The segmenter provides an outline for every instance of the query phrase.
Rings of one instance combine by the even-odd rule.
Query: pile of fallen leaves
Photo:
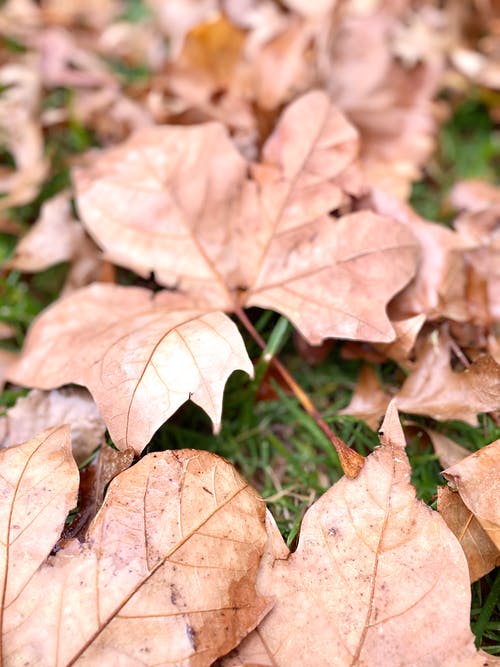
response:
[[[497,659],[476,649],[469,623],[470,585],[500,563],[499,440],[472,454],[436,430],[427,429],[449,486],[440,488],[436,512],[415,497],[398,412],[477,424],[477,413],[500,414],[500,188],[481,180],[456,182],[448,195],[449,225],[423,219],[409,204],[412,182],[421,179],[453,100],[474,87],[487,99],[492,119],[500,118],[500,26],[497,2],[378,0],[148,0],[144,3],[121,0],[8,0],[0,8],[0,231],[20,238],[3,272],[35,273],[64,262],[70,266],[60,297],[33,321],[21,352],[0,349],[1,383],[32,388],[0,420],[1,569],[0,663],[7,665],[210,665],[218,659],[222,666],[333,665],[491,665]],[[266,349],[247,309],[267,309],[284,315],[301,335],[304,357],[332,338],[340,342],[343,356],[367,361],[345,413],[359,417],[379,431],[381,446],[364,459],[331,434],[346,475],[309,508],[303,519],[297,548],[290,553],[262,499],[229,463],[211,453],[189,449],[143,453],[158,429],[189,399],[202,408],[219,429],[225,383],[234,370],[254,373],[237,321]],[[325,422],[287,370],[270,353],[268,360],[326,433]],[[405,381],[383,386],[373,366],[389,359],[399,366]],[[4,324],[0,335],[7,341],[20,332]],[[61,136],[74,142],[61,152]]]

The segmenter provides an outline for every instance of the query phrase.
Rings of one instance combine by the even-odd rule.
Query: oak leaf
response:
[[[89,389],[107,426],[114,443],[120,449],[131,447],[139,454],[157,430],[188,398],[205,410],[217,428],[220,421],[223,391],[226,380],[234,370],[241,369],[252,375],[253,368],[237,328],[227,316],[219,312],[207,312],[194,306],[186,310],[185,299],[179,308],[173,294],[161,291],[155,295],[147,289],[96,283],[59,300],[37,318],[28,335],[22,358],[8,370],[9,380],[42,389],[48,389],[70,383],[82,384]]]
[[[498,500],[500,493],[500,439],[492,443],[463,459],[442,473],[453,488],[457,489],[467,508],[472,512],[495,545],[500,549],[500,507]]]
[[[365,210],[333,220],[328,213],[362,190],[357,162],[358,142],[356,131],[322,92],[311,92],[289,105],[263,149],[261,163],[248,165],[232,144],[223,125],[212,123],[197,126],[149,128],[138,132],[123,144],[103,152],[90,166],[75,171],[78,206],[83,222],[110,259],[147,277],[153,270],[159,283],[206,301],[210,308],[231,311],[247,305],[275,309],[287,316],[311,343],[316,344],[326,337],[340,337],[389,342],[395,335],[385,312],[386,303],[413,277],[419,250],[410,231],[390,220]]]
[[[5,467],[10,483],[6,485],[17,513],[9,526],[11,538],[19,535],[12,548],[19,550],[28,539],[36,552],[32,559],[13,558],[6,578],[8,594],[3,612],[3,664],[10,667],[21,662],[42,667],[109,664],[132,665],[180,664],[203,667],[233,648],[256,624],[269,609],[269,601],[255,592],[255,580],[266,537],[264,525],[265,505],[228,463],[213,454],[188,450],[151,454],[112,481],[103,506],[88,531],[86,543],[70,540],[44,562],[54,542],[55,526],[59,531],[67,515],[67,496],[76,501],[76,490],[68,482],[68,473],[63,470],[64,457],[70,457],[68,430],[64,452],[54,452],[32,466],[36,487],[26,473],[26,444],[3,451],[3,459],[17,455],[22,460],[19,468]],[[26,495],[42,486],[43,492],[51,491],[53,518],[45,518],[47,502],[26,505]],[[43,529],[35,532],[29,523],[43,516]],[[48,481],[47,470],[57,470],[64,477]],[[23,494],[13,492],[23,483]],[[78,481],[75,464],[72,479]]]
[[[382,446],[368,457],[360,474],[355,480],[342,479],[314,504],[304,516],[297,550],[289,554],[274,524],[268,521],[269,543],[259,572],[258,589],[276,597],[274,608],[227,661],[226,665],[293,667],[307,663],[318,667],[354,665],[411,665],[415,667],[429,667],[474,665],[478,667],[489,664],[487,654],[476,651],[469,623],[470,586],[466,560],[459,544],[440,516],[416,498],[410,482],[410,467],[404,452],[405,442],[394,403],[389,408],[383,424]]]

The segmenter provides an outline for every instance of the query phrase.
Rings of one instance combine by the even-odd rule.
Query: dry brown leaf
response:
[[[126,143],[101,154],[90,167],[75,171],[79,210],[85,224],[110,259],[147,277],[153,271],[158,282],[203,299],[213,308],[231,311],[245,305],[276,309],[288,317],[313,345],[330,336],[389,342],[395,335],[385,312],[387,301],[409,281],[413,274],[419,250],[413,236],[403,226],[364,210],[335,220],[326,214],[345,202],[347,195],[361,191],[356,161],[357,133],[321,92],[312,92],[295,101],[285,112],[262,152],[262,163],[251,165],[252,180],[247,177],[248,166],[229,140],[224,126],[214,123],[190,127],[168,127],[149,129],[137,133]]]
[[[15,589],[17,596],[9,595],[3,618],[3,664],[7,667],[23,662],[48,667],[56,665],[145,665],[172,664],[200,667],[209,666],[216,658],[232,649],[260,620],[269,608],[269,601],[255,592],[255,580],[266,537],[264,525],[265,505],[226,461],[210,453],[182,450],[150,454],[112,481],[102,508],[91,526],[84,545],[73,539],[39,567],[52,547],[45,540],[32,563],[17,559],[26,575]],[[56,521],[59,529],[65,518],[65,509],[60,501]],[[67,483],[57,485],[58,495],[64,496]],[[60,457],[52,456],[52,465],[61,464]],[[17,496],[21,510],[27,511],[21,498]],[[69,495],[76,501],[76,488]],[[5,457],[16,448],[2,452]],[[24,532],[33,539],[33,531]]]
[[[9,609],[26,588],[33,574],[42,564],[58,539],[68,513],[75,505],[78,483],[78,469],[71,455],[69,427],[58,426],[45,431],[26,443],[0,451],[1,474],[0,479],[0,495],[2,510],[0,514],[0,637],[3,637],[9,623]],[[0,659],[3,655],[2,664],[9,664],[5,655],[6,644],[0,639]]]
[[[472,513],[462,501],[459,494],[453,491],[448,487],[438,487],[437,509],[459,541],[467,558],[471,583],[488,574],[492,569],[500,564],[500,552],[488,536]]]
[[[0,390],[3,389],[6,380],[6,376],[9,370],[13,363],[17,360],[19,355],[16,352],[4,349],[0,349]]]
[[[500,504],[498,500],[500,496],[500,439],[479,450],[443,472],[442,474],[459,493],[467,508],[472,512],[495,545],[500,549]]]
[[[66,294],[95,280],[103,279],[106,264],[103,261],[101,252],[85,232],[81,224],[76,221],[72,215],[69,192],[63,192],[45,201],[41,209],[40,217],[16,246],[13,256],[4,266],[24,272],[38,272],[60,262],[70,262],[70,269],[61,294]]]
[[[310,508],[303,519],[297,551],[289,554],[274,525],[269,524],[270,544],[263,558],[257,588],[277,598],[273,609],[237,651],[237,657],[225,664],[267,667],[298,667],[307,664],[323,667],[354,665],[411,665],[415,667],[459,667],[489,664],[487,654],[476,651],[469,623],[470,587],[466,560],[459,544],[440,516],[416,498],[410,482],[410,468],[404,452],[405,443],[397,412],[392,404],[383,423],[382,447],[370,454],[357,480],[343,478]]]
[[[466,205],[470,210],[460,215],[454,222],[455,229],[468,248],[466,255],[467,264],[473,275],[469,277],[469,282],[474,284],[473,280],[483,286],[486,315],[481,318],[478,308],[473,312],[477,314],[475,319],[480,321],[486,319],[486,324],[500,320],[500,189],[474,181],[460,183],[452,194],[452,200],[454,204]]]
[[[36,196],[42,183],[48,172],[48,161],[44,155],[43,138],[38,116],[39,110],[41,81],[39,76],[36,57],[28,55],[20,62],[12,62],[0,68],[0,85],[2,92],[0,99],[0,141],[10,153],[15,163],[15,169],[0,169],[0,210],[29,202]]]
[[[170,292],[153,293],[146,289],[96,283],[56,302],[36,320],[28,335],[23,356],[9,371],[9,380],[46,390],[72,382],[89,387],[114,443],[120,449],[131,447],[139,454],[156,431],[186,400],[190,399],[205,410],[217,428],[220,422],[223,390],[227,379],[234,370],[241,369],[252,375],[253,368],[235,324],[221,312],[208,312],[193,305],[187,310],[186,302],[178,303]]]
[[[477,413],[497,410],[500,404],[500,366],[489,356],[482,356],[472,363],[469,368],[463,371],[454,371],[450,365],[451,357],[450,341],[446,336],[435,331],[429,337],[423,347],[414,369],[404,383],[396,398],[399,410],[428,416],[438,420],[458,419],[473,425],[477,425]]]
[[[381,419],[385,413],[392,397],[383,388],[376,373],[371,366],[366,365],[362,367],[355,390],[347,407],[339,411],[339,414],[349,415],[364,420],[372,430],[377,431]]]
[[[401,62],[392,42],[397,27],[408,22],[409,16],[398,18],[401,7],[388,7],[386,3],[351,3],[344,3],[343,15],[325,26],[327,36],[318,40],[317,59],[323,81],[332,98],[360,131],[362,139],[362,159],[370,182],[403,200],[409,197],[411,182],[420,178],[422,165],[432,152],[437,126],[433,105],[433,98],[439,90],[441,79],[441,66],[440,61],[422,62],[410,67]]]
[[[474,213],[492,207],[500,206],[500,187],[495,186],[488,182],[477,179],[470,179],[457,182],[453,187],[450,194],[450,199],[451,203],[455,209],[468,211]]]
[[[379,189],[373,189],[371,195],[372,204],[375,211],[392,218],[407,226],[420,242],[422,249],[421,258],[416,276],[410,283],[390,304],[390,313],[393,319],[402,319],[425,313],[428,318],[433,319],[444,316],[457,320],[468,320],[466,296],[466,284],[464,250],[468,246],[457,233],[436,223],[431,223],[419,217],[411,207]]]
[[[71,429],[71,440],[73,456],[79,465],[86,460],[95,449],[103,443],[106,427],[93,400],[87,391],[81,388],[66,388],[47,392],[33,390],[25,397],[19,398],[14,406],[7,411],[6,415],[0,418],[0,447],[5,448],[28,440],[47,428],[63,424],[69,425]]]
[[[110,481],[119,474],[131,466],[135,457],[135,451],[130,448],[124,451],[117,450],[104,442],[90,463],[80,470],[80,483],[77,509],[70,522],[66,524],[60,542],[56,545],[56,549],[65,546],[67,539],[76,538],[83,542],[90,523],[103,503],[106,489]]]
[[[45,201],[41,209],[40,217],[16,246],[13,257],[8,261],[7,266],[23,272],[35,272],[43,270],[55,264],[70,261],[75,255],[85,236],[84,228],[71,215],[70,195],[67,191]]]
[[[394,360],[401,366],[405,368],[413,368],[413,363],[409,358],[419,333],[426,320],[426,315],[422,313],[406,319],[392,321],[396,336],[394,341],[386,344],[380,343],[374,343],[373,347],[387,358]]]
[[[439,432],[426,428],[425,431],[428,434],[434,449],[438,457],[441,467],[444,469],[454,465],[469,455],[470,451]],[[418,426],[422,429],[421,425]]]

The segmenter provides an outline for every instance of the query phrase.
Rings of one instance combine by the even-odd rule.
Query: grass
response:
[[[259,349],[242,330],[251,358],[258,360],[255,379],[251,381],[242,373],[233,373],[225,393],[224,417],[220,434],[213,436],[208,418],[194,405],[186,404],[156,434],[146,451],[176,448],[208,449],[229,459],[266,499],[289,546],[296,544],[302,518],[308,507],[342,475],[338,458],[321,430],[271,375]],[[500,143],[493,130],[486,105],[475,95],[457,106],[455,113],[442,130],[436,155],[431,162],[422,181],[414,186],[413,202],[423,215],[446,223],[450,213],[442,203],[450,187],[458,178],[481,177],[493,179],[500,156]],[[311,397],[327,423],[345,441],[366,456],[378,443],[378,437],[362,421],[338,414],[338,410],[347,404],[361,367],[361,362],[343,359],[338,344],[322,364],[312,368],[298,355],[292,341],[291,328],[277,314],[255,310],[249,313],[256,327]],[[63,282],[67,266],[57,266],[32,277],[13,272],[0,278],[0,321],[14,325],[16,333],[11,345],[20,347],[28,326],[38,312],[56,297]],[[95,138],[76,122],[71,121],[68,125],[50,133],[47,139],[47,151],[52,163],[52,175],[35,201],[11,212],[13,219],[25,226],[35,220],[44,201],[68,185],[68,159],[73,153],[85,150],[95,144]],[[478,644],[492,653],[500,655],[500,576],[497,570],[473,585],[471,619]],[[443,483],[436,457],[430,445],[416,436],[408,444],[408,453],[412,468],[412,481],[419,497],[432,506],[435,502],[437,486]],[[438,423],[421,419],[473,451],[500,437],[500,428],[489,418],[483,415],[480,427],[474,428],[461,422]],[[63,88],[52,92],[46,104],[71,106],[71,93]],[[0,259],[5,259],[12,250],[16,239],[4,234],[0,236]],[[378,367],[379,376],[387,381],[400,371],[391,361]],[[7,389],[0,397],[0,406],[9,407],[21,393]],[[130,1],[127,6],[130,13],[138,12],[138,3]],[[140,78],[148,73],[141,71],[123,73]],[[123,271],[124,281],[130,281],[130,274]],[[6,163],[10,156],[2,154]]]

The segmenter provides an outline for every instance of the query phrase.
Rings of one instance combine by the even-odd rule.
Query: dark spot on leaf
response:
[[[186,628],[186,633],[189,640],[194,651],[196,651],[196,635],[195,631],[191,625],[187,623]]]

